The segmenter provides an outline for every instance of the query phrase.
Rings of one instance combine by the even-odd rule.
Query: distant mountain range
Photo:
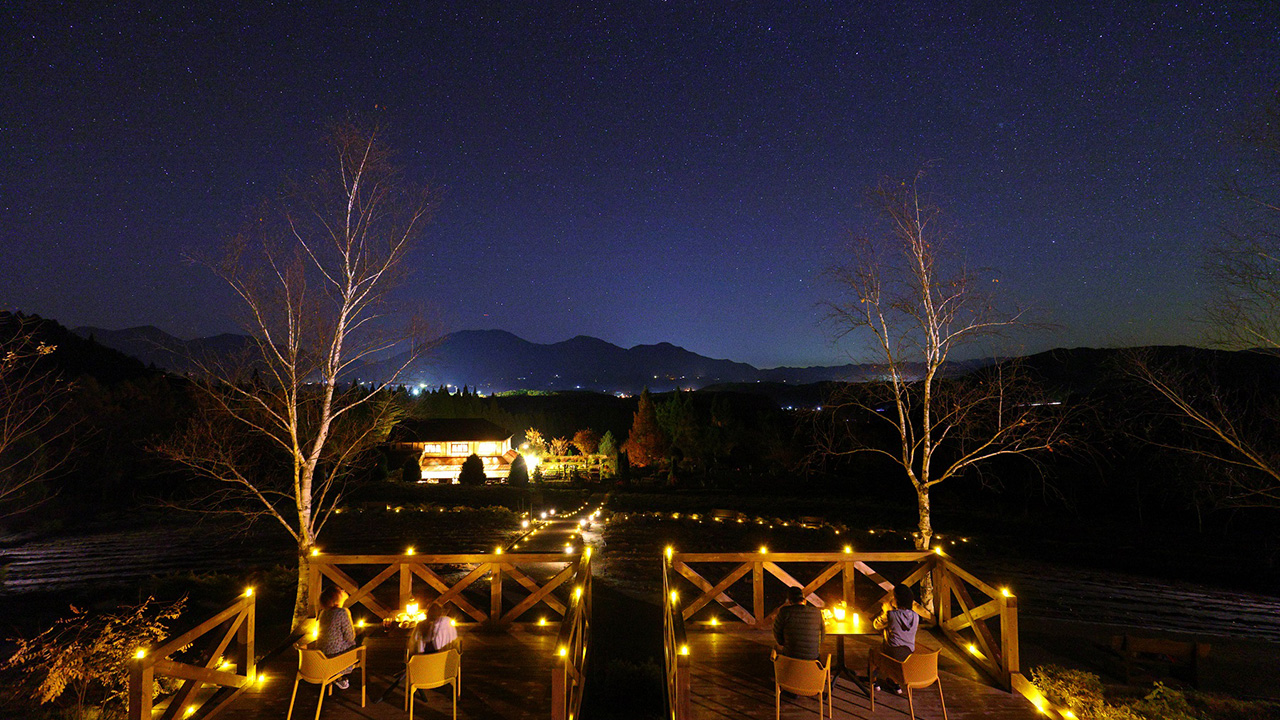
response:
[[[759,369],[746,363],[706,357],[668,343],[623,348],[594,337],[580,336],[550,345],[531,342],[503,330],[469,330],[447,334],[424,356],[417,359],[400,376],[405,385],[470,387],[486,393],[516,390],[585,390],[633,394],[647,387],[656,392],[678,389],[698,389],[713,385],[759,383],[799,385],[830,381],[856,381],[876,378],[884,372],[878,364],[820,367]],[[150,325],[120,330],[85,327],[74,329],[77,334],[171,372],[184,373],[194,370],[187,358],[215,356],[240,352],[250,340],[246,336],[230,334],[185,341]],[[404,355],[363,366],[354,374],[360,381],[381,381],[404,363]],[[962,371],[985,364],[986,360],[957,364],[956,371]]]

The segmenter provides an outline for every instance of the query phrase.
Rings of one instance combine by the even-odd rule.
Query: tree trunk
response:
[[[931,542],[933,535],[933,530],[931,522],[931,512],[929,492],[928,487],[917,487],[918,513],[918,535],[915,542],[916,550],[930,550]]]
[[[298,550],[298,569],[295,605],[293,610],[292,627],[295,632],[300,629],[303,621],[311,617],[313,612],[310,594],[310,584],[311,546],[300,544]]]
[[[930,550],[933,531],[931,520],[931,510],[929,492],[928,487],[918,486],[917,491],[918,513],[918,534],[915,544],[917,550]],[[926,608],[933,608],[932,574],[926,574],[921,580],[919,586],[920,604]]]

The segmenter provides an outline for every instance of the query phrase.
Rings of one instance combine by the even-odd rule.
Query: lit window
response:
[[[498,445],[496,442],[482,442],[477,444],[477,454],[481,456],[495,456],[499,454]]]
[[[443,454],[443,447],[441,443],[426,443],[424,447],[424,454],[439,455]]]
[[[470,454],[470,448],[468,443],[450,443],[450,454],[454,456],[466,456]]]

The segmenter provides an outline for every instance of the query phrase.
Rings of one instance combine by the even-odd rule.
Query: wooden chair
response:
[[[805,696],[817,696],[818,702],[819,718],[823,718],[823,709],[822,696],[826,693],[828,716],[833,718],[833,709],[831,683],[831,657],[827,656],[825,665],[818,660],[800,660],[777,654],[776,649],[771,656],[775,672],[775,716],[780,720],[781,704],[781,692],[786,691]]]
[[[405,701],[410,720],[413,718],[413,705],[414,695],[418,689],[431,689],[448,684],[452,686],[453,718],[457,720],[457,702],[460,689],[460,653],[455,647],[440,652],[410,656],[407,668]]]
[[[332,683],[343,677],[348,667],[359,666],[361,675],[361,707],[365,707],[367,686],[365,654],[364,646],[358,646],[332,658],[328,657],[319,649],[310,649],[300,644],[295,646],[299,652],[299,666],[286,720],[290,720],[300,682],[304,681],[321,686],[315,716],[318,720],[326,690],[332,695]]]
[[[904,661],[898,661],[886,655],[877,648],[871,650],[868,657],[868,679],[871,712],[875,710],[875,671],[879,670],[882,676],[895,681],[907,690],[910,716],[915,720],[912,690],[923,688],[936,683],[943,714],[943,720],[948,720],[937,665],[939,651],[927,652],[914,652]]]

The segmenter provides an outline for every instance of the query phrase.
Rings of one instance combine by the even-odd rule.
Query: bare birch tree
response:
[[[228,284],[243,305],[243,329],[252,339],[250,348],[236,363],[198,357],[201,410],[185,434],[160,449],[169,457],[203,477],[220,483],[211,508],[275,521],[296,541],[298,560],[297,592],[293,615],[295,627],[310,612],[308,586],[310,556],[341,495],[341,480],[364,451],[383,439],[394,417],[386,390],[419,352],[418,334],[396,331],[388,294],[402,276],[403,264],[435,204],[431,191],[406,181],[393,165],[388,148],[376,130],[347,123],[335,126],[325,139],[330,155],[327,169],[286,194],[284,201],[265,211],[253,230],[232,240],[224,257],[203,262]],[[397,366],[368,388],[350,382],[361,365],[399,351]]]
[[[1213,293],[1206,311],[1211,342],[1221,348],[1280,356],[1280,124],[1280,90],[1276,91],[1246,132],[1245,141],[1253,162],[1242,164],[1243,171],[1227,183],[1227,191],[1240,210],[1211,254],[1206,269]],[[1186,369],[1153,362],[1149,356],[1138,354],[1130,362],[1130,372],[1154,391],[1190,433],[1190,442],[1179,445],[1152,439],[1158,445],[1187,452],[1216,463],[1223,475],[1205,481],[1215,502],[1228,507],[1280,507],[1280,440],[1275,431],[1280,405],[1274,398],[1231,392],[1207,377],[1190,377]]]
[[[37,338],[35,324],[18,315],[0,313],[0,518],[27,509],[44,498],[39,486],[60,473],[68,456],[66,447],[51,451],[57,440],[65,438],[70,428],[57,422],[70,401],[70,384],[61,380],[42,360],[56,351],[56,347]]]
[[[918,187],[923,171],[910,182],[881,181],[870,193],[874,208],[887,225],[882,235],[855,239],[851,262],[830,272],[842,296],[826,305],[840,339],[868,344],[884,380],[848,385],[824,407],[820,444],[826,454],[875,453],[901,468],[916,494],[918,522],[916,549],[929,549],[934,535],[930,491],[935,486],[1001,456],[1028,455],[1066,444],[1063,415],[1039,396],[1013,364],[1003,363],[960,377],[948,377],[948,362],[957,350],[1000,335],[1022,321],[1020,311],[1000,311],[988,289],[995,283],[960,264],[949,270],[941,208],[922,197]],[[894,439],[891,446],[868,441],[850,421],[864,419],[873,426],[885,427]]]

